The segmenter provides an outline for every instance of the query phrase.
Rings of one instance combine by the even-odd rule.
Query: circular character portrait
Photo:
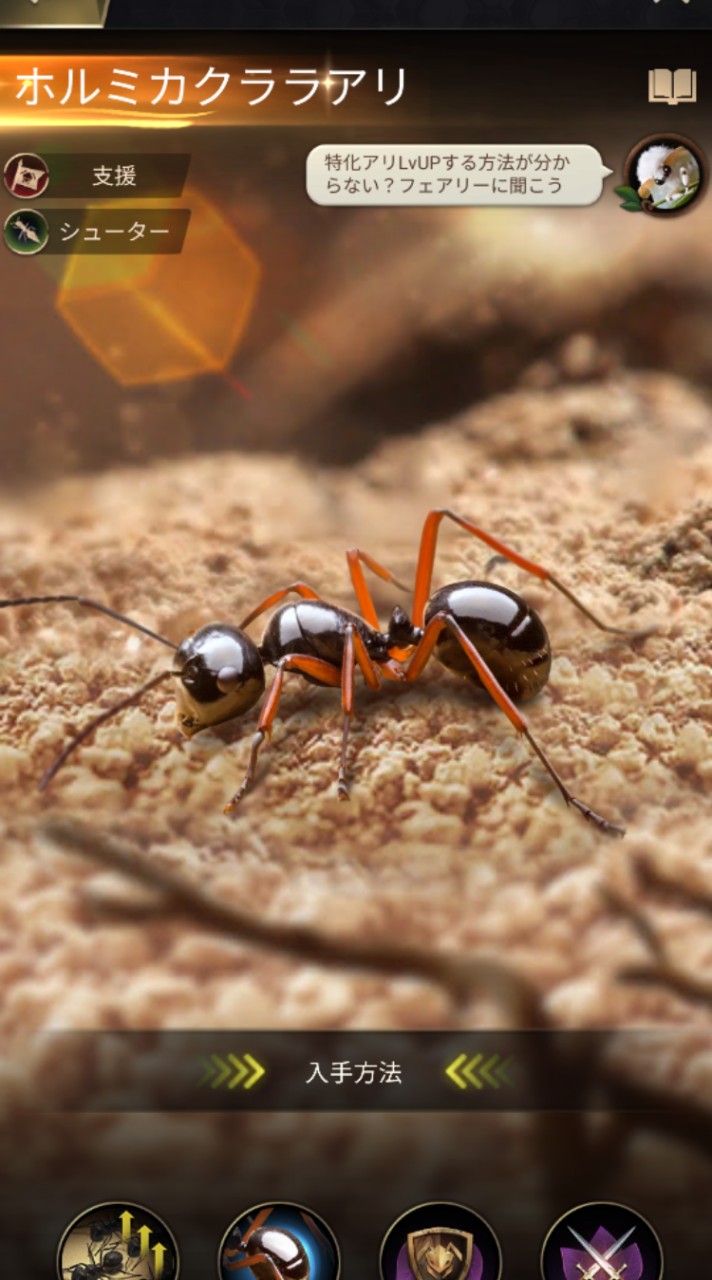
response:
[[[243,1280],[338,1280],[340,1273],[340,1253],[335,1237],[327,1224],[309,1209],[290,1203],[261,1204],[242,1214],[229,1228],[220,1247],[218,1269],[219,1280],[229,1280],[233,1277]]]
[[[703,154],[694,142],[679,135],[652,136],[638,144],[628,155],[624,168],[624,184],[614,190],[622,197],[622,208],[628,212],[642,212],[656,216],[671,216],[690,209],[703,193],[707,179],[707,167]]]

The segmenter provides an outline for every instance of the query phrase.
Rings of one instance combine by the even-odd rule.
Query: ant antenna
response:
[[[174,643],[147,627],[99,602],[81,595],[54,595],[48,596],[30,597],[0,600],[0,609],[19,606],[52,603],[75,603],[85,607],[92,608],[121,623],[148,636],[174,650],[178,648]]]
[[[45,773],[40,781],[39,790],[44,791],[60,769],[79,746],[92,736],[98,728],[123,710],[136,704],[149,692],[167,679],[176,677],[180,674],[172,671],[164,671],[152,678],[132,694],[116,702],[93,718],[88,725],[72,738]]]

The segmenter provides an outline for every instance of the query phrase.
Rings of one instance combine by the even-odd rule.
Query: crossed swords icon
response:
[[[576,1240],[593,1260],[593,1265],[585,1269],[579,1262],[576,1266],[582,1275],[582,1280],[594,1280],[602,1270],[610,1280],[620,1280],[628,1264],[624,1263],[619,1267],[615,1267],[611,1261],[635,1231],[635,1226],[632,1227],[602,1254],[589,1242],[573,1228],[569,1224],[569,1230]]]

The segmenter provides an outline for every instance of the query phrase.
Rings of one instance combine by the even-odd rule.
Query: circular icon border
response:
[[[26,208],[22,207],[13,210],[6,218],[3,224],[3,238],[8,250],[18,257],[28,257],[37,255],[46,248],[50,238],[49,224],[45,215],[35,208]],[[7,229],[11,219],[17,217],[23,213],[27,213],[39,218],[44,222],[47,233],[46,238],[42,244],[26,249],[17,249],[7,239]]]
[[[51,179],[50,167],[45,159],[37,153],[27,152],[22,152],[10,157],[6,162],[3,169],[3,180],[6,189],[11,198],[21,200],[35,200],[42,197],[47,191],[50,185]],[[15,193],[8,184],[6,175],[8,168],[14,161],[23,159],[24,157],[33,158],[39,160],[44,165],[47,176],[47,180],[42,190],[34,193],[25,194],[21,196]]]
[[[486,1280],[502,1280],[504,1265],[504,1257],[502,1247],[498,1236],[488,1219],[480,1213],[469,1206],[457,1201],[445,1200],[427,1201],[412,1206],[399,1215],[386,1230],[381,1241],[379,1253],[379,1269],[381,1280],[386,1280],[384,1269],[383,1257],[386,1244],[392,1233],[404,1219],[421,1210],[442,1206],[458,1209],[478,1219],[488,1230],[496,1247],[498,1260],[498,1270],[496,1275]]]
[[[139,1203],[119,1198],[112,1200],[106,1200],[88,1207],[76,1215],[63,1232],[58,1243],[56,1254],[56,1267],[58,1280],[65,1280],[64,1271],[61,1266],[61,1254],[68,1237],[77,1225],[90,1214],[103,1209],[123,1205],[128,1209],[132,1209],[147,1213],[161,1224],[172,1242],[175,1256],[175,1271],[170,1280],[179,1280],[181,1271],[181,1263],[179,1246],[174,1232],[165,1220],[150,1207]]]
[[[676,218],[692,211],[707,194],[710,181],[710,169],[706,154],[701,146],[688,136],[673,130],[669,132],[661,131],[648,135],[640,140],[626,153],[622,168],[623,177],[626,182],[630,180],[630,171],[635,161],[643,150],[650,146],[669,141],[686,146],[693,154],[698,161],[700,168],[700,181],[698,191],[694,198],[677,209],[660,210],[650,210],[648,216],[654,217],[657,221]]]
[[[238,1222],[247,1215],[258,1212],[272,1203],[274,1208],[281,1206],[285,1208],[292,1208],[308,1215],[327,1228],[328,1234],[335,1248],[337,1269],[332,1280],[340,1280],[342,1272],[342,1258],[340,1244],[333,1229],[323,1216],[308,1206],[300,1203],[286,1200],[277,1200],[273,1201],[264,1201],[245,1209],[235,1217],[227,1228],[222,1237],[218,1248],[217,1267],[218,1280],[223,1280],[222,1261],[222,1254],[228,1237]]]
[[[642,1222],[650,1232],[656,1243],[660,1254],[660,1268],[659,1275],[650,1280],[663,1280],[665,1269],[665,1257],[662,1242],[657,1232],[648,1219],[636,1209],[617,1201],[601,1201],[593,1200],[579,1203],[559,1216],[547,1232],[541,1248],[540,1259],[540,1269],[542,1280],[549,1280],[544,1271],[544,1255],[550,1239],[556,1229],[572,1215],[583,1209],[602,1207],[621,1210],[634,1216]]]

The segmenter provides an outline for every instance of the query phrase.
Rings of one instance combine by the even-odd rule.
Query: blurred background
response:
[[[304,157],[322,136],[317,129],[241,130],[196,130],[187,188],[182,204],[193,208],[192,224],[181,259],[108,260],[103,258],[0,255],[0,379],[7,390],[0,411],[2,479],[16,483],[191,452],[233,449],[290,450],[334,466],[355,461],[393,434],[411,435],[519,385],[546,387],[546,363],[572,334],[584,333],[598,349],[579,345],[568,355],[564,376],[587,382],[615,365],[679,375],[706,391],[712,378],[712,259],[704,203],[669,222],[623,212],[612,190],[620,174],[607,179],[605,196],[593,208],[545,210],[479,209],[352,210],[316,207],[304,194]],[[613,169],[627,146],[591,137]],[[185,135],[181,131],[161,137],[163,147],[185,150]],[[127,141],[101,131],[107,153]],[[4,148],[10,156],[23,141],[8,137]]]

